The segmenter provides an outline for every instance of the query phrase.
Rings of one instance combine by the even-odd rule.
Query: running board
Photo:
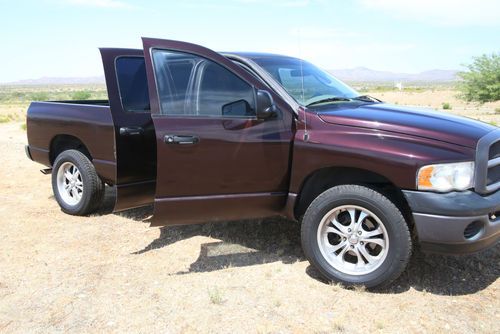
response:
[[[40,172],[45,175],[51,174],[52,170],[52,168],[47,168],[45,169],[41,169]]]

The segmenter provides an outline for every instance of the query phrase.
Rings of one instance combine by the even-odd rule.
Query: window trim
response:
[[[155,86],[159,107],[159,113],[151,113],[152,117],[157,118],[162,118],[207,119],[234,120],[258,120],[256,111],[257,105],[257,90],[255,86],[243,78],[237,73],[223,64],[220,63],[202,55],[196,53],[165,48],[156,47],[149,49],[149,54],[152,66]],[[160,94],[158,90],[157,76],[155,62],[153,55],[154,51],[164,51],[172,53],[191,55],[218,65],[225,69],[248,85],[249,85],[253,92],[255,116],[231,116],[217,115],[197,115],[193,114],[189,115],[171,114],[162,113],[162,110],[160,98]],[[195,82],[193,86],[200,86],[196,81],[199,81],[198,77],[198,73],[195,73]],[[199,63],[195,65],[195,71],[198,71]],[[197,97],[200,93],[193,92]],[[190,89],[195,89],[194,87]]]
[[[149,85],[147,79],[147,72],[145,68],[146,74],[146,86],[148,90],[148,98],[149,106],[150,106],[149,110],[139,111],[133,111],[126,108],[123,102],[123,99],[120,86],[120,82],[118,74],[117,63],[119,59],[126,58],[140,58],[144,59],[144,64],[145,62],[145,58],[144,56],[136,55],[121,55],[114,58],[114,68],[117,86],[118,95],[119,95],[120,102],[123,112],[130,114],[152,114],[151,106],[151,102],[149,94]]]

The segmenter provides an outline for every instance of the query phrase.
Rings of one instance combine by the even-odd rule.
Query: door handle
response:
[[[141,135],[145,132],[144,131],[142,127],[121,127],[119,130],[120,135],[125,136],[130,136]]]
[[[199,142],[199,138],[197,136],[189,135],[165,135],[164,140],[165,144],[195,144]]]

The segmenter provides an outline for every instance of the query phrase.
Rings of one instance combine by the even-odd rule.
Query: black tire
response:
[[[75,150],[66,150],[59,154],[54,162],[52,174],[52,186],[55,197],[62,211],[68,214],[82,216],[95,212],[101,204],[104,196],[105,187],[103,182],[97,174],[93,165],[89,159],[82,152]],[[58,185],[58,178],[59,172],[62,166],[70,166],[70,164],[74,165],[78,170],[83,188],[80,193],[80,198],[76,203],[72,203],[71,200],[64,200],[68,199],[68,195],[62,193]]]
[[[405,269],[411,255],[412,243],[408,226],[399,210],[387,197],[372,189],[357,185],[342,185],[328,189],[317,197],[309,206],[303,218],[301,229],[301,237],[303,250],[308,260],[327,280],[340,283],[346,286],[362,285],[368,288],[378,288],[386,286],[400,276]],[[388,241],[386,255],[379,260],[379,266],[366,274],[351,274],[335,268],[325,257],[320,250],[326,248],[320,245],[318,229],[323,218],[340,207],[351,206],[360,207],[373,213],[383,223]],[[344,244],[349,245],[344,247],[368,247],[368,242],[353,246],[350,238],[336,237],[341,239]],[[362,264],[370,263],[362,257]],[[357,243],[357,236],[352,241]],[[329,240],[329,235],[323,240]],[[337,264],[338,268],[343,264]],[[325,222],[330,221],[325,218]],[[341,259],[345,259],[343,254]],[[327,225],[331,223],[322,223]]]

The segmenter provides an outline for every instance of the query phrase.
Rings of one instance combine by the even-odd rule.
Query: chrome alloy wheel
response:
[[[77,205],[80,201],[82,197],[83,191],[83,182],[81,174],[77,167],[73,163],[69,162],[64,162],[59,168],[57,172],[57,186],[59,194],[63,201],[67,204],[72,206]]]
[[[366,275],[376,270],[384,261],[387,256],[389,248],[389,242],[387,230],[381,220],[372,212],[362,207],[351,205],[343,205],[335,208],[328,212],[322,219],[318,227],[317,234],[317,240],[319,248],[323,256],[330,265],[337,270],[345,274],[354,275]]]

